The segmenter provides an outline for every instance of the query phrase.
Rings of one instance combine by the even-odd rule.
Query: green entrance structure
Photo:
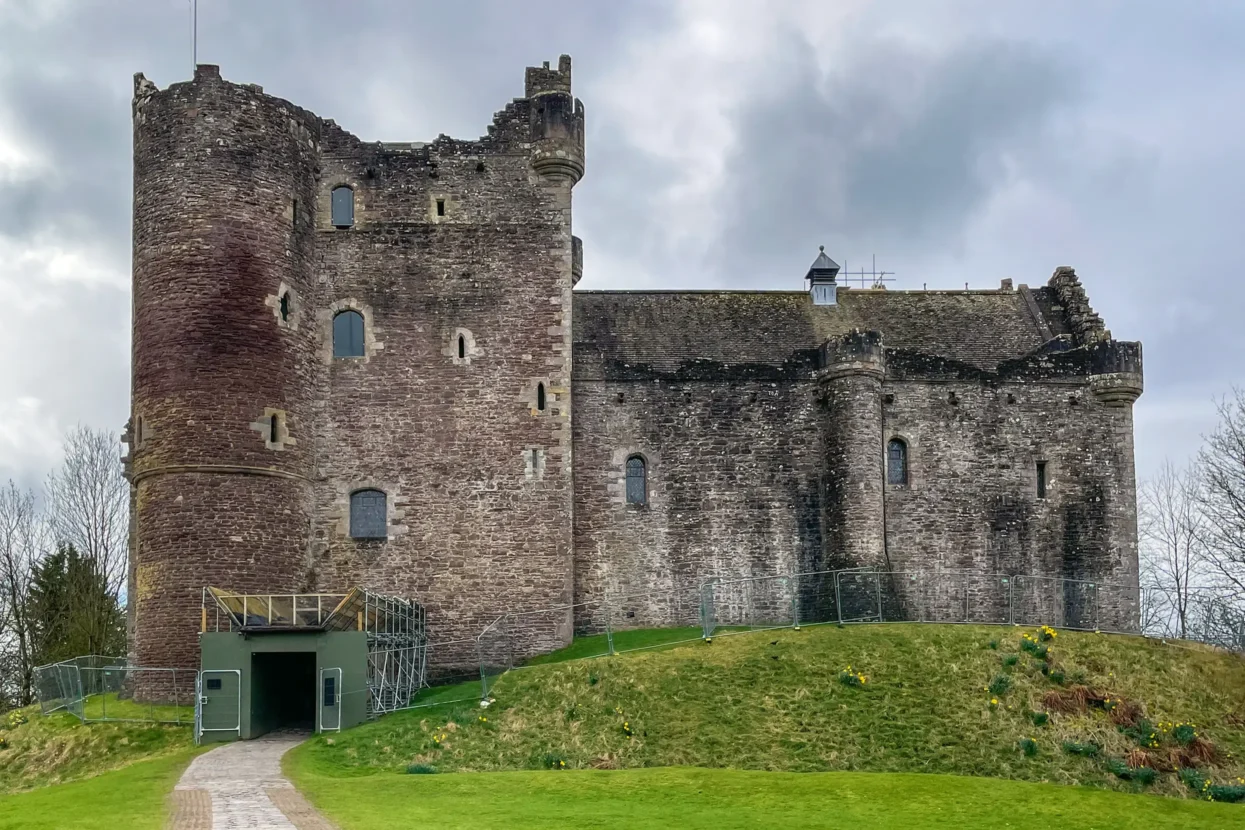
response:
[[[407,707],[412,697],[426,685],[426,634],[424,609],[413,601],[376,594],[357,588],[343,594],[234,594],[215,588],[203,589],[200,642],[201,662],[196,698],[195,733],[199,743],[255,738],[281,728],[325,733],[346,728],[383,713]]]

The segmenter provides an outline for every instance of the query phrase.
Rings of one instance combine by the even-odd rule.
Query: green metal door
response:
[[[333,667],[331,668],[322,668],[319,673],[319,682],[317,691],[318,703],[317,710],[318,714],[317,725],[317,732],[341,731],[341,689],[343,673],[341,668]]]
[[[241,670],[232,669],[228,670],[202,670],[199,677],[199,695],[196,708],[197,739],[201,741],[206,736],[209,740],[232,737],[241,738]]]

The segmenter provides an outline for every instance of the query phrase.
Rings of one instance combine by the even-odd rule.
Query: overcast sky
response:
[[[412,141],[483,135],[494,112],[523,92],[523,67],[572,54],[575,91],[588,109],[587,174],[575,191],[575,232],[585,240],[585,288],[797,288],[819,245],[853,269],[875,255],[901,288],[997,287],[1001,277],[1040,286],[1058,265],[1073,265],[1115,337],[1144,341],[1147,391],[1136,406],[1138,473],[1192,453],[1213,424],[1213,399],[1245,381],[1245,2],[1064,2],[797,0],[632,0],[565,2],[200,0],[199,61],[220,64],[227,80],[254,83],[340,124],[365,140]],[[7,311],[0,333],[0,475],[36,482],[56,460],[62,431],[78,422],[119,430],[128,412],[132,73],[141,71],[162,88],[191,75],[189,0],[0,0],[0,297]]]

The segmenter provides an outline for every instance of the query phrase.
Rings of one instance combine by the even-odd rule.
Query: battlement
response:
[[[532,98],[543,93],[558,92],[571,94],[571,56],[562,54],[559,59],[558,69],[552,69],[547,61],[540,67],[527,67],[525,73],[525,97]]]

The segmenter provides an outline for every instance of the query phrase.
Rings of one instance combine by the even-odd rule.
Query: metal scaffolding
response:
[[[409,707],[410,699],[427,685],[427,651],[426,614],[422,605],[410,600],[388,596],[357,588],[343,594],[233,594],[209,587],[202,591],[201,629],[205,632],[258,632],[295,631],[308,632],[361,631],[366,633],[367,650],[368,718]]]

